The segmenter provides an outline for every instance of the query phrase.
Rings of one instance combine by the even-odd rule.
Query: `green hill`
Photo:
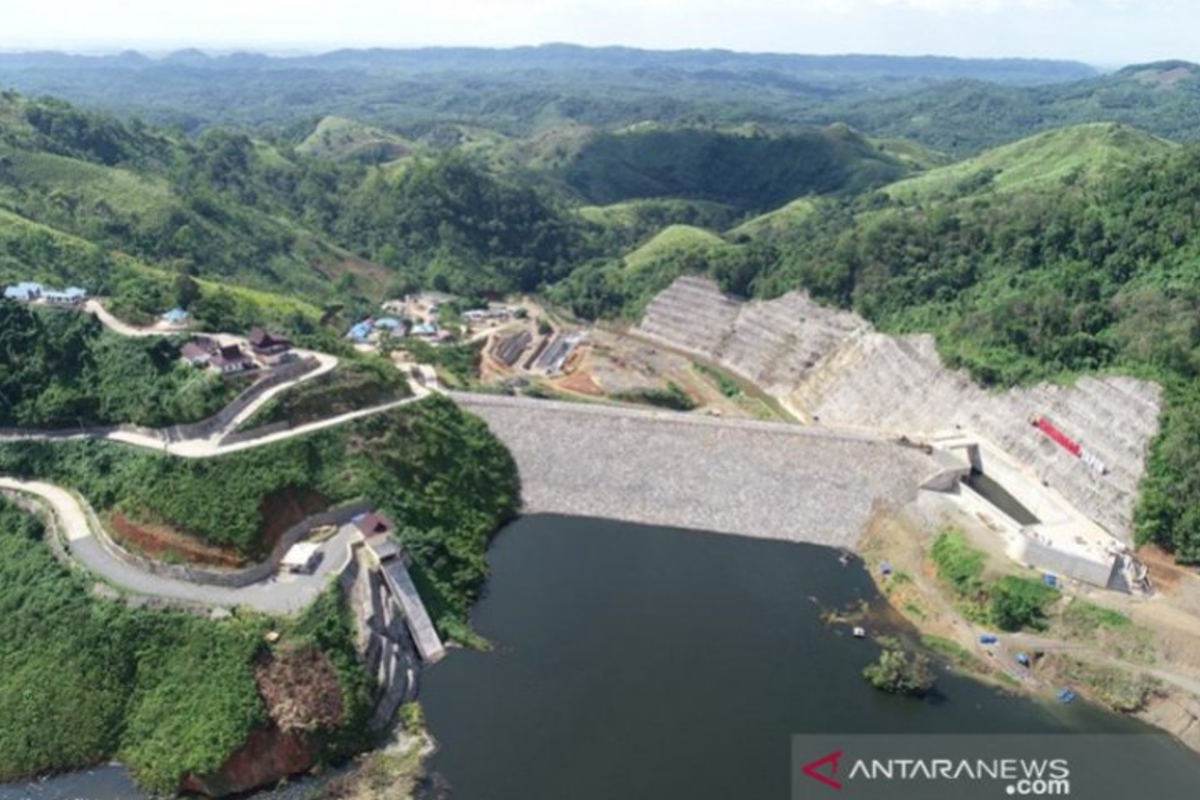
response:
[[[1136,522],[1140,540],[1161,542],[1187,561],[1200,561],[1200,473],[1194,468],[1200,434],[1200,234],[1200,145],[1172,146],[1151,135],[1115,125],[1092,125],[1039,135],[845,203],[820,200],[784,227],[749,229],[743,255],[755,247],[776,249],[774,258],[741,258],[739,269],[751,294],[771,297],[802,286],[825,302],[853,308],[890,332],[933,332],[949,365],[967,368],[986,384],[1002,386],[1045,379],[1065,380],[1082,373],[1117,370],[1153,378],[1168,388],[1162,435],[1153,447]],[[708,271],[728,281],[728,266],[713,262]]]
[[[729,231],[730,235],[735,238],[752,237],[768,237],[782,234],[791,229],[816,212],[818,205],[812,198],[800,198],[782,207],[750,219]]]
[[[987,151],[980,155],[889,186],[884,190],[891,198],[907,202],[924,202],[986,191],[1008,194],[1034,190],[1040,187],[1052,190],[1066,181],[1093,183],[1111,173],[1114,169],[1175,147],[1172,143],[1150,134],[1115,123],[1094,123],[1055,130]]]
[[[1174,141],[1195,141],[1200,135],[1200,66],[1179,60],[1129,67],[1113,74],[1071,82],[1028,87],[1006,86],[974,80],[954,82],[910,93],[834,104],[817,112],[816,121],[844,121],[870,134],[912,140],[943,151],[967,155],[998,144],[1015,141],[1036,132],[1089,122],[1115,122],[1139,128]]]
[[[708,257],[714,251],[726,246],[726,242],[717,235],[709,231],[685,225],[672,225],[660,232],[645,244],[626,255],[623,260],[629,270],[642,271],[667,262],[688,259],[702,259]]]
[[[296,147],[296,151],[304,155],[336,161],[353,161],[371,164],[393,161],[411,154],[419,146],[404,138],[354,120],[335,116],[327,116],[320,120],[313,132]]]
[[[34,101],[7,92],[0,96],[0,233],[9,242],[0,254],[0,279],[7,281],[41,277],[48,281],[69,280],[96,292],[113,292],[114,263],[137,263],[137,274],[158,276],[145,288],[127,280],[122,309],[140,319],[159,313],[179,301],[170,286],[188,280],[244,290],[230,301],[238,305],[284,293],[317,305],[346,308],[348,316],[366,312],[381,299],[413,286],[441,285],[466,293],[529,290],[562,274],[583,241],[575,221],[531,188],[500,179],[464,157],[434,157],[404,170],[333,162],[228,131],[212,130],[195,139],[181,138],[54,101]],[[349,122],[326,121],[324,130],[348,132],[350,139],[330,144],[350,147],[372,129]]]
[[[896,157],[885,154],[864,138],[841,125],[822,130],[811,130],[777,136],[740,134],[693,129],[667,130],[656,129],[597,135],[553,174],[588,203],[607,205],[637,198],[681,198],[725,204],[746,212],[762,212],[804,195],[853,194],[903,177],[910,169]]]

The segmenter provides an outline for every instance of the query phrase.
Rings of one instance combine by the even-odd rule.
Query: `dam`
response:
[[[911,501],[924,481],[939,470],[937,462],[922,451],[871,435],[828,431],[793,425],[722,419],[618,407],[485,395],[453,394],[454,401],[483,419],[514,455],[520,474],[526,514],[546,513],[599,518],[841,547],[853,547],[864,522],[876,506],[899,507]]]

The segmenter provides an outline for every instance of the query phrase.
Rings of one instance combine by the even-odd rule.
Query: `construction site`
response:
[[[712,281],[685,276],[653,300],[634,335],[701,358],[761,387],[798,422],[827,429],[867,432],[918,441],[946,465],[946,480],[931,486],[947,505],[967,509],[1007,539],[1007,551],[1015,561],[1093,585],[1138,592],[1151,590],[1148,575],[1132,553],[1132,516],[1149,443],[1157,431],[1161,391],[1153,384],[1122,377],[1082,378],[1070,387],[1046,384],[1003,392],[987,392],[963,373],[944,368],[931,336],[891,336],[880,333],[858,315],[821,306],[797,291],[770,301],[741,302],[723,295]]]

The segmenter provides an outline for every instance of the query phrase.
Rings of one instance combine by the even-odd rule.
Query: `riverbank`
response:
[[[1189,607],[1200,599],[1200,579],[1179,569],[1153,599],[1142,599],[1060,582],[1062,595],[1048,610],[1045,630],[1004,633],[974,609],[965,605],[939,576],[929,552],[937,535],[948,529],[958,530],[983,556],[987,576],[1017,575],[1039,579],[1039,574],[1010,563],[978,520],[916,502],[900,511],[875,510],[863,530],[859,548],[865,569],[893,612],[916,630],[924,646],[953,668],[1027,696],[1054,701],[1058,692],[1066,688],[1093,702],[1167,731],[1189,748],[1200,753],[1200,678],[1194,657],[1200,647],[1200,628]],[[993,644],[983,645],[980,637],[989,633],[997,638]],[[1028,668],[1018,661],[1018,656],[1029,657]]]

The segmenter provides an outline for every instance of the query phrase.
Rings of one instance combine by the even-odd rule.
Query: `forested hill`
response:
[[[246,53],[212,57],[198,51],[182,51],[157,60],[132,52],[111,56],[72,56],[59,53],[0,54],[0,83],[30,94],[51,94],[90,106],[135,113],[156,121],[176,123],[189,130],[220,125],[283,126],[334,114],[417,134],[425,124],[469,121],[522,136],[549,122],[568,121],[611,129],[647,120],[665,124],[689,124],[702,120],[722,122],[797,122],[802,113],[835,98],[874,97],[960,78],[1023,85],[1075,80],[1095,74],[1091,68],[1075,62],[1013,59],[969,60],[930,57],[818,56],[737,53],[717,50],[660,51],[549,45],[502,50],[447,48],[400,50],[345,50],[322,55],[282,58]]]
[[[0,282],[35,280],[76,283],[114,298],[116,311],[136,320],[196,301],[195,313],[208,324],[240,327],[259,314],[295,331],[309,327],[319,308],[367,314],[380,299],[426,286],[474,296],[533,290],[563,279],[576,266],[625,246],[635,246],[671,223],[737,219],[801,196],[853,196],[914,172],[913,159],[893,154],[843,126],[772,135],[755,128],[739,131],[645,128],[613,133],[579,130],[521,141],[496,134],[471,140],[406,145],[388,132],[348,120],[327,119],[297,146],[218,128],[193,137],[48,100],[32,100],[8,91],[0,95]],[[620,215],[578,213],[579,205],[634,200]],[[217,294],[236,288],[291,297],[287,302],[248,294],[222,299]],[[379,165],[357,163],[364,148],[397,158]],[[293,307],[297,299],[309,304],[309,312]]]
[[[1136,520],[1139,538],[1164,544],[1186,562],[1200,561],[1200,338],[1200,144],[1178,146],[1141,131],[1114,124],[1096,124],[1048,132],[849,200],[815,199],[789,205],[722,238],[695,229],[677,228],[618,260],[580,270],[556,290],[560,299],[586,314],[613,314],[623,307],[635,313],[645,300],[683,272],[707,272],[735,293],[770,298],[802,287],[826,303],[855,309],[889,332],[931,332],[951,366],[967,368],[986,385],[1005,386],[1047,379],[1068,381],[1080,374],[1113,371],[1152,379],[1165,385],[1167,402],[1162,434],[1153,447]]]
[[[196,138],[167,133],[135,121],[128,123],[52,100],[33,101],[13,93],[0,93],[0,283],[33,278],[54,284],[69,282],[116,296],[120,310],[136,317],[194,301],[198,282],[286,295],[316,305],[368,303],[417,284],[476,291],[530,289],[560,273],[580,239],[579,226],[532,189],[507,182],[459,156],[434,151],[400,169],[376,169],[306,157],[287,145],[274,146],[239,133],[216,129]],[[217,322],[222,311],[208,308],[205,320]],[[268,303],[284,311],[291,300]]]
[[[907,94],[834,103],[815,114],[814,121],[845,122],[874,135],[908,138],[939,150],[959,154],[970,154],[993,145],[1014,141],[1039,131],[1086,122],[1118,122],[1135,126],[1179,142],[1200,140],[1200,66],[1187,62],[1169,61],[1129,67],[1114,74],[1072,82],[1030,87],[1007,86],[975,80],[963,80]]]

